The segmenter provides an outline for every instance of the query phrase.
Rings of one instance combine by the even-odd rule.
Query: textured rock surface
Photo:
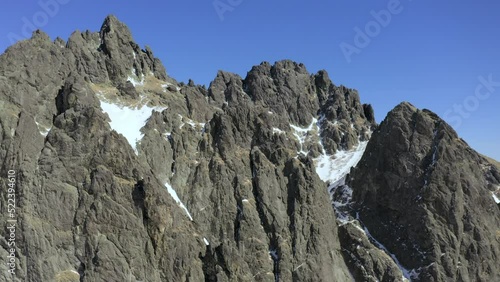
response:
[[[315,173],[313,160],[303,155],[296,158],[300,143],[291,132],[290,124],[305,127],[317,116],[322,106],[339,89],[330,82],[326,72],[311,76],[302,65],[286,60],[272,66],[266,62],[251,70],[246,78],[220,71],[208,89],[191,81],[185,86],[166,76],[164,67],[148,48],[142,50],[133,40],[128,28],[111,15],[105,21],[99,33],[77,31],[65,42],[58,38],[53,42],[41,31],[35,32],[33,38],[14,45],[0,57],[1,133],[0,153],[3,160],[2,172],[15,168],[18,173],[17,199],[18,203],[17,281],[54,281],[79,276],[82,281],[289,281],[352,280],[341,252],[334,215],[324,184]],[[142,135],[134,151],[129,141],[112,129],[109,122],[115,117],[103,110],[103,102],[131,108],[148,104],[160,106],[162,110],[153,113],[141,130]],[[352,122],[348,117],[356,116],[359,127],[346,129],[350,136],[361,135],[373,125],[373,120],[366,120],[357,94],[344,93],[358,108],[343,107],[346,125]],[[193,217],[193,222],[174,200],[164,186],[170,182]],[[308,140],[304,152],[312,151],[317,140]],[[6,241],[2,240],[2,258],[6,257]],[[0,267],[3,279],[7,279],[5,264]],[[6,208],[6,197],[2,195],[2,213]],[[272,128],[281,128],[284,134],[276,134]],[[328,150],[343,146],[340,141]]]
[[[10,169],[17,170],[17,281],[215,281],[402,281],[403,272],[387,251],[393,252],[408,269],[418,269],[421,279],[475,281],[496,278],[493,267],[498,254],[498,208],[490,201],[500,179],[498,172],[456,137],[455,133],[431,113],[418,111],[409,105],[398,106],[375,132],[364,157],[349,183],[354,189],[354,202],[345,205],[344,212],[357,211],[359,218],[343,224],[328,194],[327,185],[317,175],[318,155],[336,161],[335,152],[351,150],[369,139],[376,126],[372,106],[361,103],[356,90],[333,84],[325,70],[311,75],[304,65],[286,60],[272,64],[265,62],[253,67],[245,78],[220,70],[208,88],[189,81],[186,85],[168,77],[162,64],[147,46],[144,51],[135,43],[128,28],[114,17],[108,16],[99,32],[74,32],[66,43],[60,38],[53,41],[41,31],[34,32],[32,39],[17,43],[0,56],[0,154],[3,176]],[[1,237],[0,254],[3,260],[7,255],[6,235]],[[9,280],[5,263],[0,265],[0,280]],[[6,215],[6,194],[0,196],[0,212]],[[426,180],[428,188],[419,201],[414,201]],[[382,225],[396,223],[406,228],[393,230]],[[437,145],[436,162],[432,162],[432,151]],[[332,187],[342,199],[342,191],[339,187]],[[6,226],[6,218],[0,216],[0,225]],[[6,188],[6,178],[1,177],[0,184]],[[374,238],[385,244],[388,250],[384,250]],[[125,131],[117,118],[129,126]],[[463,191],[457,196],[449,191]],[[460,261],[460,271],[453,271]]]
[[[463,140],[459,139],[454,130],[442,120],[430,111],[418,110],[408,103],[402,103],[393,110],[374,133],[363,158],[353,173],[350,184],[354,191],[353,198],[360,219],[383,245],[398,258],[402,265],[416,273],[415,280],[422,281],[500,281],[500,273],[498,269],[498,258],[500,254],[500,238],[498,234],[500,226],[500,212],[491,195],[492,191],[498,187],[500,180],[498,169],[469,147]]]
[[[354,222],[340,226],[339,231],[339,236],[342,243],[343,251],[345,254],[346,262],[349,266],[356,281],[401,281],[403,276],[402,273],[391,257],[382,250],[376,247],[370,240],[363,229],[355,222]]]

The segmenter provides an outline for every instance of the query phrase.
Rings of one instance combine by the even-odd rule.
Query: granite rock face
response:
[[[498,171],[460,140],[453,131],[433,114],[404,104],[395,109],[381,125],[377,127],[372,106],[362,103],[356,90],[334,84],[325,70],[311,75],[303,64],[287,60],[254,66],[244,78],[221,70],[207,88],[193,82],[179,83],[167,75],[162,64],[147,46],[144,51],[134,42],[130,30],[113,16],[108,16],[99,32],[74,32],[66,43],[60,38],[53,41],[41,31],[36,31],[31,39],[15,44],[0,56],[0,153],[3,175],[13,168],[17,173],[16,276],[11,277],[4,262],[0,266],[0,280],[35,281],[402,281],[410,268],[422,279],[480,281],[496,278],[494,264],[498,255],[498,207],[492,203],[491,193],[497,189],[500,178]],[[358,167],[347,177],[355,155],[360,155],[369,139],[368,147]],[[1,236],[0,253],[2,260],[8,256],[7,236]],[[7,213],[7,194],[0,195],[0,212]],[[0,217],[0,225],[7,226],[6,217]],[[2,176],[0,184],[6,188],[7,180]],[[332,165],[325,177],[325,166]],[[405,228],[387,228],[396,224]]]
[[[493,165],[468,146],[449,125],[429,110],[419,110],[407,103],[402,103],[389,113],[378,129],[374,132],[362,159],[353,172],[349,183],[353,190],[354,208],[360,219],[382,244],[399,259],[400,263],[413,272],[415,281],[500,281],[500,273],[498,269],[498,258],[500,254],[500,210],[492,197],[492,192],[498,189],[500,181],[498,168]]]
[[[350,280],[351,276],[341,253],[333,211],[324,184],[315,173],[313,160],[302,154],[297,159],[299,142],[290,131],[290,124],[304,126],[311,123],[321,107],[314,76],[307,73],[304,66],[290,61],[278,62],[274,67],[264,62],[265,73],[250,72],[246,79],[221,71],[208,89],[190,82],[184,85],[167,76],[164,68],[149,48],[141,50],[124,24],[111,15],[105,21],[99,33],[75,31],[66,43],[58,38],[53,42],[41,31],[35,32],[32,39],[15,44],[0,57],[1,110],[0,117],[2,129],[0,151],[3,160],[2,171],[15,169],[18,175],[17,198],[17,281],[62,281],[67,278],[88,281],[288,281]],[[116,131],[113,112],[108,111],[113,103],[123,110],[156,107],[140,129],[141,139],[132,144],[125,133]],[[274,80],[272,89],[256,84],[254,80]],[[7,256],[6,241],[2,240],[2,258]],[[2,279],[7,279],[6,265],[1,264]],[[358,130],[368,130],[372,122],[367,121]],[[6,209],[6,197],[2,194],[2,212]],[[282,128],[284,134],[273,133],[273,127]],[[329,82],[330,91],[322,94],[326,98],[335,87]],[[182,201],[189,213],[182,209],[176,201]],[[166,186],[175,188],[178,198]],[[279,105],[273,105],[277,101],[288,101]],[[266,90],[270,96],[261,96]]]

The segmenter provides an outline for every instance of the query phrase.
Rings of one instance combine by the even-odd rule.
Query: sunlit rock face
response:
[[[12,46],[0,58],[0,156],[3,161],[2,171],[16,170],[16,281],[396,281],[433,278],[435,282],[452,279],[493,281],[497,279],[493,266],[498,253],[498,209],[491,194],[499,189],[499,173],[474,152],[434,115],[405,104],[395,109],[380,126],[376,126],[372,106],[362,103],[356,90],[334,84],[324,70],[312,75],[303,64],[287,60],[253,66],[245,78],[220,70],[208,87],[189,82],[185,85],[168,76],[162,64],[149,48],[141,49],[126,26],[113,16],[108,16],[99,32],[74,32],[66,43],[61,39],[52,40],[39,30],[31,38]],[[0,280],[11,281],[8,264],[0,264]],[[10,253],[6,240],[0,249],[4,258]],[[7,195],[1,195],[2,212],[7,209]],[[8,178],[0,178],[1,187],[7,187]],[[6,217],[0,217],[0,223],[7,227]]]

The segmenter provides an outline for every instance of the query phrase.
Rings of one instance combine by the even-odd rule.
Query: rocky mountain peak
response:
[[[87,31],[83,33],[78,31],[72,34],[68,42],[68,47],[74,55],[78,65],[78,69],[86,74],[88,80],[95,83],[101,83],[110,82],[114,85],[118,85],[128,80],[135,80],[140,81],[146,76],[150,75],[162,80],[168,80],[164,67],[160,60],[154,57],[153,53],[149,47],[143,49],[134,41],[131,33],[128,27],[114,16],[110,15],[104,21],[99,33]]]
[[[104,38],[109,35],[112,34],[116,35],[119,38],[123,39],[124,42],[129,42],[133,41],[131,33],[129,29],[125,24],[120,21],[113,15],[108,15],[104,20],[102,25],[100,29],[100,35]]]
[[[278,73],[285,71],[291,71],[295,72],[299,74],[309,74],[304,64],[300,63],[290,60],[279,60],[281,61],[277,61],[272,67],[270,71],[275,73],[275,77]]]
[[[39,30],[35,30],[32,34],[32,40],[37,40],[48,41],[46,40],[50,41],[50,37],[44,31],[37,29]]]
[[[405,102],[395,107],[373,133],[363,157],[352,173],[349,183],[353,190],[353,200],[357,216],[367,227],[375,238],[399,259],[400,263],[412,272],[412,277],[420,281],[439,281],[450,278],[454,280],[466,280],[470,277],[477,281],[485,281],[496,276],[494,262],[500,251],[497,234],[500,218],[500,212],[492,196],[492,192],[499,188],[498,169],[467,145],[446,122],[430,111],[417,109],[412,105]],[[480,241],[475,234],[482,234]],[[474,258],[482,258],[482,264]],[[456,249],[457,244],[463,247]]]
[[[137,55],[133,56],[140,51],[137,45],[134,41],[131,33],[128,27],[117,19],[115,16],[109,15],[104,21],[101,28],[99,33],[101,41],[100,47],[105,54],[111,58],[118,60],[123,59],[127,61],[133,61]],[[118,63],[124,63],[123,61]],[[136,72],[135,75],[139,75]]]

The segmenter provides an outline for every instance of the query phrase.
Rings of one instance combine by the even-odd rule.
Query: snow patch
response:
[[[171,136],[171,132],[167,132],[163,134],[164,138],[166,141],[170,141]]]
[[[167,89],[169,85],[172,85],[169,83],[163,83],[165,84],[161,84],[161,86],[163,90],[163,92],[167,92]]]
[[[144,77],[143,75],[140,81],[133,77],[136,76],[136,70],[134,69],[131,70],[131,75],[128,76],[127,79],[129,81],[133,84],[134,87],[141,86],[145,85],[144,84]]]
[[[137,155],[138,153],[136,145],[142,139],[143,135],[140,130],[146,123],[154,110],[160,112],[166,109],[166,107],[151,107],[147,105],[135,107],[123,106],[108,102],[100,98],[101,107],[103,112],[107,113],[110,119],[110,124],[111,128],[125,137],[134,150]]]
[[[198,127],[199,127],[201,128],[201,132],[204,133],[205,131],[205,123],[202,123],[196,122],[188,118],[181,116],[183,115],[178,114],[178,115],[180,119],[181,123],[179,127],[179,129],[183,129],[182,128],[186,123],[190,125],[191,127],[195,129]]]
[[[299,154],[301,153],[307,155],[307,153],[304,149],[304,145],[306,141],[310,131],[312,131],[315,126],[318,130],[317,126],[318,120],[314,117],[310,125],[306,128],[304,128],[290,124],[290,128],[291,127],[293,131],[293,135],[296,137],[299,142],[300,146],[300,151],[296,152]]]
[[[176,192],[168,182],[164,184],[166,187],[168,192],[181,208],[184,209],[184,210],[192,222],[193,220],[193,219],[190,213],[187,208],[182,202],[178,196]]]
[[[315,125],[317,125],[318,120],[315,118],[314,117],[310,125],[306,128],[301,128],[301,127],[290,124],[290,126],[294,131],[298,133],[302,133],[303,136],[313,129]]]
[[[500,204],[500,200],[495,194],[494,192],[492,195],[495,202],[495,203]]]
[[[499,194],[500,194],[500,185],[498,186],[497,187],[496,191],[492,192],[492,196],[496,204],[500,204],[500,200],[499,196],[496,195]]]
[[[272,131],[273,129],[273,134],[283,134],[286,133],[282,130],[278,128],[273,128]]]
[[[351,168],[356,166],[361,159],[368,143],[367,141],[363,141],[358,143],[357,147],[352,150],[346,151],[338,151],[332,156],[324,153],[315,159],[316,165],[316,171],[318,175],[323,181],[339,185],[341,180],[350,172]]]
[[[196,126],[196,124],[193,120],[189,119],[188,118],[187,123],[193,128],[197,127]]]
[[[366,233],[364,229],[360,227],[357,223],[359,223],[359,221],[355,220],[351,220],[347,221],[341,224],[340,226],[347,225],[345,224],[350,224],[362,233],[366,235]]]
[[[329,190],[332,202],[337,218],[340,223],[340,225],[344,225],[352,221],[348,211],[350,202],[351,204],[353,190],[348,186],[342,183],[337,186],[334,184],[330,185]],[[345,177],[343,180],[345,181]]]
[[[42,125],[36,121],[36,120],[35,118],[35,122],[38,128],[41,135],[45,137],[46,137],[49,132],[50,131],[52,127],[47,128]]]

